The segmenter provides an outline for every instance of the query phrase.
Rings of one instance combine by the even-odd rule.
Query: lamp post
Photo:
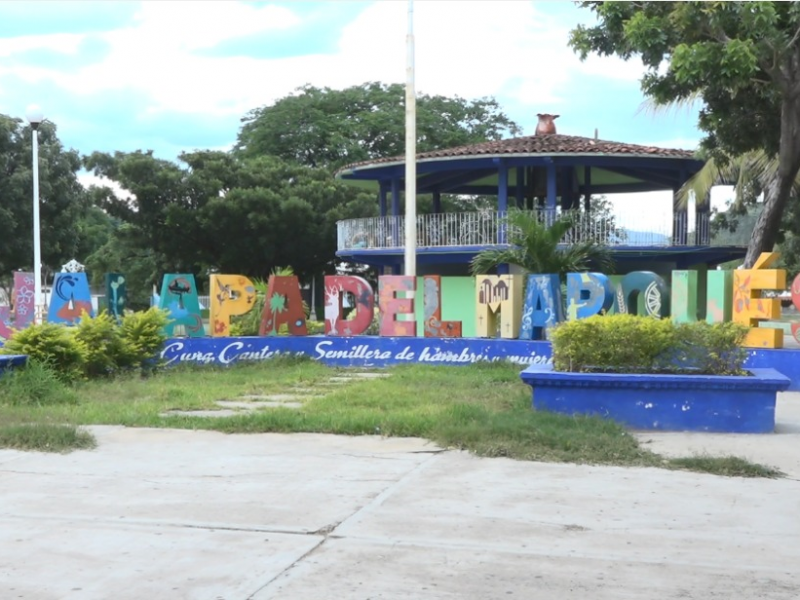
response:
[[[26,117],[32,129],[32,160],[33,182],[33,234],[34,256],[34,304],[34,323],[40,325],[43,321],[44,307],[42,289],[41,264],[41,252],[39,184],[38,135],[38,128],[44,119],[41,109],[35,105],[31,105],[26,112]]]

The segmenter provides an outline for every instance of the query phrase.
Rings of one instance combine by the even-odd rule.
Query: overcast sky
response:
[[[0,1],[0,113],[23,117],[29,104],[36,103],[58,127],[62,143],[81,152],[152,150],[160,158],[175,159],[184,149],[228,149],[236,139],[241,119],[248,110],[271,103],[305,84],[341,88],[370,81],[405,82],[406,1],[352,2],[242,2],[230,1],[58,2]],[[592,136],[596,127],[602,139],[694,149],[702,136],[696,127],[696,113],[683,110],[654,114],[644,109],[638,81],[642,73],[640,62],[594,57],[582,63],[567,45],[570,29],[580,23],[592,23],[591,13],[568,2],[417,0],[414,5],[417,91],[472,99],[492,95],[528,135],[534,132],[537,112],[559,113],[559,133]]]

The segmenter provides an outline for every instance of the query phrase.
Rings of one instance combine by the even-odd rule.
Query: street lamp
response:
[[[33,233],[34,255],[34,290],[35,296],[34,323],[40,325],[43,321],[44,307],[42,289],[41,266],[41,247],[39,203],[39,172],[38,149],[38,129],[44,118],[41,109],[35,105],[30,105],[25,113],[32,130],[32,159],[33,181]]]

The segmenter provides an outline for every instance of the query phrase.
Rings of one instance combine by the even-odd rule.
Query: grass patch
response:
[[[519,366],[505,363],[479,363],[466,367],[406,365],[386,370],[390,377],[357,379],[342,385],[330,384],[330,377],[348,375],[347,369],[333,369],[308,359],[281,357],[273,360],[224,366],[176,367],[149,377],[131,376],[88,382],[69,388],[60,383],[46,394],[29,394],[23,403],[3,390],[34,385],[0,379],[0,422],[19,424],[5,427],[9,432],[0,437],[0,446],[36,449],[64,448],[46,436],[72,436],[72,447],[88,447],[75,426],[97,424],[215,430],[230,433],[300,432],[423,437],[445,447],[467,450],[481,456],[560,462],[628,466],[650,466],[706,472],[720,475],[774,477],[781,473],[734,457],[723,459],[704,457],[668,460],[640,446],[637,439],[618,423],[596,417],[574,417],[530,410],[530,388],[519,379]],[[170,410],[205,410],[219,408],[214,401],[240,399],[248,395],[288,394],[294,391],[315,394],[298,409],[275,408],[226,417],[164,416]],[[44,374],[29,375],[33,382],[48,381]],[[49,426],[40,432],[30,423]],[[71,392],[79,401],[67,401]]]
[[[0,447],[22,450],[63,453],[78,449],[90,449],[96,447],[96,440],[90,433],[78,427],[71,425],[48,423],[27,423],[7,424],[0,426]]]
[[[695,471],[730,477],[765,478],[778,478],[786,475],[780,470],[756,463],[751,462],[736,456],[716,457],[702,455],[691,457],[670,459],[667,464],[674,469]]]

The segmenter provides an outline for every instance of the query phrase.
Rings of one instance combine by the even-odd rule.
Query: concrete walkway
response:
[[[790,477],[779,480],[747,480],[659,470],[548,464],[477,458],[461,452],[443,452],[423,440],[313,435],[227,435],[210,432],[94,427],[99,449],[59,456],[0,450],[0,598],[130,600],[400,599],[721,599],[756,598],[796,600],[800,595],[800,394],[781,396],[778,434],[763,436],[643,434],[656,451],[686,455],[693,450],[745,456],[784,468]]]

